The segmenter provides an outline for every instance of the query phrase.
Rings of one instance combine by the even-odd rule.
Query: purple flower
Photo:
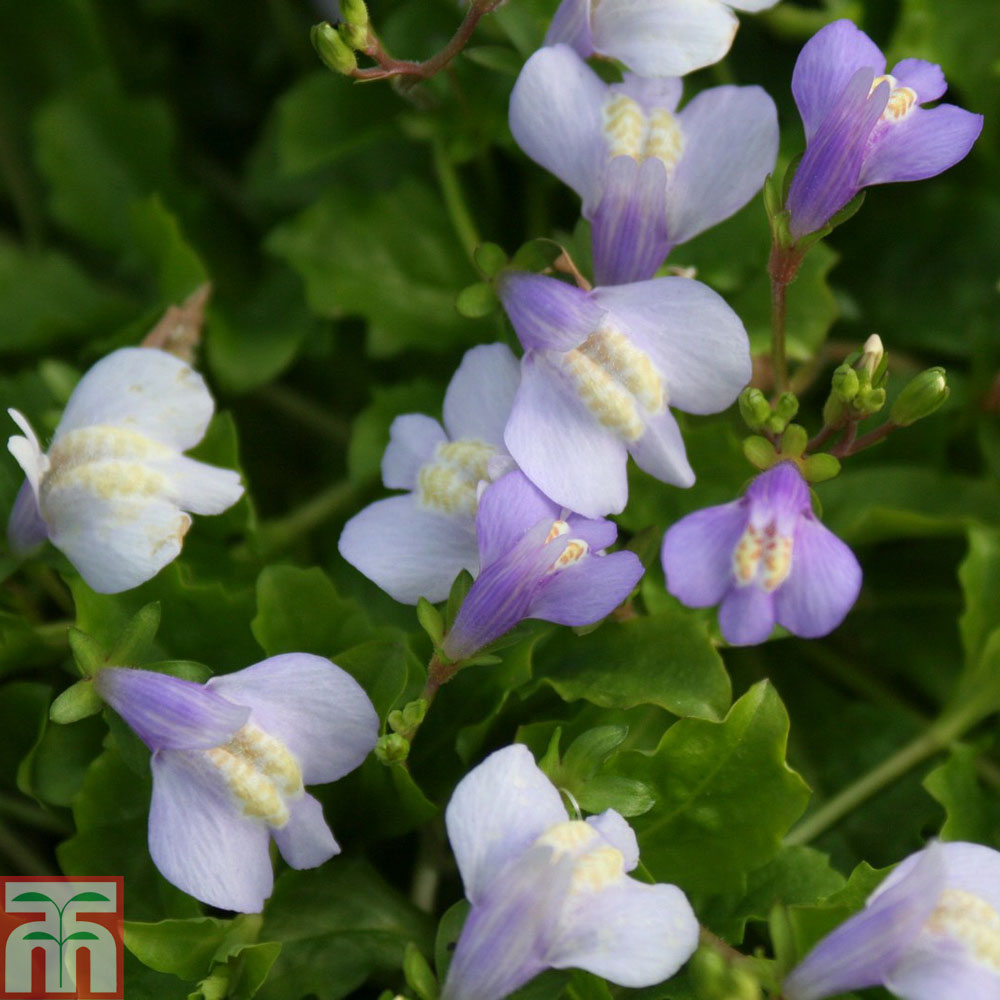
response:
[[[722,86],[703,91],[680,112],[675,111],[683,89],[680,79],[645,79],[627,73],[623,83],[607,85],[565,44],[538,50],[526,63],[511,94],[510,123],[514,138],[527,154],[578,192],[583,202],[583,215],[593,223],[594,265],[597,284],[618,284],[652,277],[670,250],[733,214],[759,190],[767,174],[773,169],[778,147],[777,117],[772,99],[759,87]]]
[[[456,575],[462,570],[478,571],[475,519],[480,482],[493,480],[514,466],[503,445],[503,432],[520,379],[518,362],[504,344],[479,346],[467,352],[446,391],[443,410],[444,428],[433,418],[418,414],[401,415],[392,424],[389,443],[381,461],[385,487],[411,491],[373,503],[347,522],[339,541],[340,555],[401,603],[416,604],[421,596],[435,603],[445,598]]]
[[[326,659],[309,654],[293,653],[273,657],[234,673],[218,676],[201,685],[152,671],[111,667],[100,670],[93,681],[98,692],[152,750],[153,789],[149,820],[149,849],[155,865],[170,882],[203,902],[228,910],[260,912],[274,882],[268,843],[273,836],[284,859],[295,869],[316,867],[340,851],[326,823],[319,802],[304,791],[304,785],[332,782],[358,767],[375,744],[379,722],[367,695],[352,677]]]
[[[729,50],[739,24],[731,9],[755,13],[773,6],[778,0],[613,0],[562,0],[546,36],[546,46],[566,41],[584,58],[597,54],[619,60],[636,73],[647,77],[680,76],[721,60]]]
[[[776,622],[798,636],[812,638],[827,634],[839,625],[857,598],[861,583],[861,570],[851,550],[817,520],[812,510],[809,488],[793,462],[783,462],[756,477],[740,500],[700,510],[681,519],[667,531],[661,550],[668,591],[689,607],[707,607],[721,603],[718,620],[723,636],[733,645],[751,645],[766,640]]]
[[[813,1000],[881,984],[902,1000],[993,1000],[1000,995],[1000,852],[971,842],[934,843],[905,859],[870,896],[864,909],[823,939],[786,978],[782,995],[788,1000]]]
[[[982,129],[983,117],[947,104],[926,110],[919,105],[942,97],[947,83],[939,66],[917,59],[904,59],[885,74],[885,58],[871,39],[848,20],[839,20],[823,28],[802,48],[793,73],[792,90],[805,127],[806,150],[796,172],[787,199],[790,232],[796,239],[821,228],[866,185],[925,179],[946,170],[966,156]]]
[[[626,876],[640,860],[635,835],[621,815],[611,809],[586,821],[568,819],[558,791],[536,765],[527,747],[515,744],[492,754],[459,783],[445,812],[447,830],[471,908],[456,947],[442,993],[442,1000],[500,1000],[547,968],[580,968],[627,987],[651,986],[673,975],[696,949],[699,925],[684,894],[675,885],[646,885]]]
[[[453,661],[466,659],[528,617],[569,625],[588,625],[606,616],[626,598],[644,572],[639,559],[631,552],[602,553],[615,539],[618,531],[612,521],[587,519],[568,513],[543,495],[520,471],[511,472],[484,490],[476,517],[480,571],[443,643],[443,652]]]
[[[622,511],[627,499],[626,458],[630,452],[641,468],[662,481],[688,487],[694,480],[681,435],[668,404],[694,414],[716,413],[730,405],[751,376],[749,345],[743,324],[722,298],[698,281],[674,276],[584,291],[548,276],[509,271],[500,282],[500,297],[526,352],[522,362],[522,378],[503,438],[511,455],[530,480],[557,503],[591,518]]]
[[[10,437],[8,447],[28,477],[18,495],[7,528],[12,549],[26,552],[47,538],[67,556],[89,586],[99,593],[116,593],[143,584],[178,555],[191,521],[189,513],[217,515],[235,503],[244,492],[237,472],[198,462],[181,454],[202,440],[215,406],[202,377],[176,356],[151,348],[123,348],[103,358],[85,374],[72,393],[46,455],[26,419],[15,410],[8,411],[25,435]]]

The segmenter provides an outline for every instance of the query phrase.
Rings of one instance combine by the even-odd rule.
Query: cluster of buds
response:
[[[341,19],[336,26],[324,21],[312,27],[310,34],[312,43],[321,60],[331,71],[350,76],[357,68],[356,50],[365,50],[369,40],[369,24],[368,11],[364,0],[340,0]]]
[[[871,334],[860,352],[854,352],[833,372],[831,392],[824,406],[823,415],[825,424],[832,427],[840,427],[849,422],[862,420],[880,411],[886,403],[886,384],[888,376],[888,357],[878,334]]]

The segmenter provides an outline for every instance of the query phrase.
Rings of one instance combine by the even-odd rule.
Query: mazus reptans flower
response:
[[[259,913],[274,884],[268,844],[273,836],[284,859],[294,868],[313,868],[340,852],[317,800],[303,790],[305,785],[332,782],[358,767],[375,744],[379,722],[368,696],[352,677],[325,658],[309,654],[292,653],[275,656],[234,673],[214,677],[203,685],[151,671],[113,667],[102,668],[93,679],[97,691],[150,748],[153,787],[149,818],[149,849],[155,865],[170,882],[199,900],[224,909]]]
[[[27,475],[9,520],[8,536],[15,551],[26,551],[46,538],[63,551],[90,587],[103,594],[127,590],[148,580],[179,554],[193,514],[218,514],[234,504],[244,492],[238,472],[201,463],[182,454],[203,438],[215,406],[202,377],[176,356],[151,348],[123,348],[102,359],[83,376],[71,396],[46,454],[26,419],[15,410],[8,411],[25,436],[11,436],[7,446]]]
[[[678,112],[682,83],[680,79],[646,79],[627,73],[622,83],[606,84],[569,46],[557,45],[540,49],[526,63],[510,96],[510,127],[517,142],[529,156],[571,186],[582,199],[584,216],[592,222],[595,278],[598,284],[618,284],[651,278],[671,249],[730,216],[755,194],[774,165],[779,141],[774,101],[759,87],[721,86],[703,91]]]
[[[458,940],[442,992],[442,1000],[500,1000],[547,968],[580,968],[632,989],[652,985],[672,976],[697,948],[699,923],[682,891],[673,885],[640,883],[628,876],[640,860],[635,834],[621,815],[610,809],[585,821],[569,819],[558,792],[523,745],[514,745],[493,753],[458,784],[445,813],[446,827],[471,909]]]
[[[725,639],[735,645],[750,645],[766,640],[776,622],[798,636],[810,638],[827,634],[839,625],[857,598],[861,583],[861,569],[851,550],[813,515],[809,486],[793,462],[782,462],[755,478],[742,498],[724,505],[709,507],[685,516],[667,531],[661,551],[668,592],[690,607],[709,607],[720,603],[719,626]]]

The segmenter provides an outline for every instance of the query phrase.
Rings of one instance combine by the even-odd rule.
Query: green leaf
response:
[[[140,609],[123,629],[107,657],[107,664],[114,666],[133,666],[142,663],[149,648],[153,642],[161,620],[161,606],[159,602],[152,602]]]
[[[253,634],[268,656],[289,652],[307,652],[329,657],[371,637],[373,631],[365,613],[355,600],[341,597],[328,577],[318,568],[302,569],[290,566],[269,566],[262,571],[257,580],[257,614],[251,623]]]
[[[459,314],[466,318],[477,319],[491,314],[497,308],[498,300],[491,284],[487,282],[479,282],[467,286],[458,293],[455,304]]]
[[[362,862],[341,857],[338,862],[316,870],[284,873],[277,881],[264,918],[261,938],[282,943],[282,949],[259,996],[268,1000],[314,994],[321,1000],[336,1000],[352,992],[374,973],[391,973],[401,969],[405,947],[412,941],[425,953],[429,953],[433,942],[433,929],[428,918],[389,886],[373,868]]]
[[[968,552],[959,569],[959,578],[963,592],[965,609],[959,620],[959,627],[966,656],[966,662],[969,667],[978,663],[990,633],[1000,625],[1000,531],[990,528],[972,526],[968,531]]]
[[[419,182],[408,178],[392,189],[365,200],[355,198],[353,191],[336,185],[304,213],[273,231],[267,241],[268,250],[289,262],[304,278],[309,304],[317,315],[334,318],[358,314],[368,321],[367,345],[370,355],[384,358],[410,348],[440,351],[459,345],[469,345],[482,338],[482,326],[459,315],[454,307],[454,295],[475,276],[447,222],[437,198]]]
[[[940,831],[940,838],[947,841],[968,841],[1000,847],[1000,804],[995,795],[988,794],[980,782],[976,766],[981,751],[972,746],[957,744],[952,747],[949,759],[926,775],[923,782],[925,789],[945,809],[946,819]]]
[[[183,980],[194,981],[206,975],[214,961],[224,961],[237,946],[254,942],[259,934],[262,918],[257,915],[242,915],[230,920],[202,917],[187,919],[162,920],[152,923],[126,921],[124,927],[124,942],[129,951],[147,966],[159,972],[172,974]]]
[[[780,699],[767,681],[756,684],[736,702],[722,723],[683,718],[668,729],[654,753],[626,752],[615,758],[613,771],[651,786],[658,801],[654,809],[633,821],[644,862],[659,881],[674,882],[687,890],[729,892],[740,889],[747,874],[776,856],[783,835],[805,808],[809,792],[801,778],[784,763],[789,720]]]
[[[17,774],[17,786],[24,793],[49,804],[69,806],[82,785],[87,768],[99,752],[106,730],[98,718],[92,717],[67,725],[49,725],[46,712],[35,744],[21,762]]]
[[[178,219],[164,204],[158,193],[145,198],[138,199],[129,205],[129,247],[138,258],[143,271],[154,277],[162,301],[168,303],[181,302],[208,280],[208,275],[198,255],[182,232]]]
[[[641,704],[655,704],[677,715],[719,720],[730,705],[731,684],[721,658],[701,625],[683,610],[621,622],[607,622],[594,632],[581,636],[560,634],[539,650],[535,657],[534,674],[553,687],[564,700],[585,699],[604,708],[628,708]]]

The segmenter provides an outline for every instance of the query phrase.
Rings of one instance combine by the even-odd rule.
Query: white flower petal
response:
[[[503,434],[520,381],[520,364],[506,344],[498,343],[474,347],[465,354],[446,391],[443,407],[444,426],[452,440],[477,439],[503,449]]]
[[[384,486],[390,489],[404,489],[411,490],[416,486],[418,473],[421,466],[432,459],[437,446],[447,442],[448,438],[438,421],[424,414],[405,414],[395,418],[390,428],[390,440],[382,456],[381,469]]]
[[[286,802],[289,810],[289,818],[285,826],[271,831],[284,860],[293,868],[304,869],[317,867],[341,852],[326,822],[320,803],[311,795],[305,794],[300,797]]]

